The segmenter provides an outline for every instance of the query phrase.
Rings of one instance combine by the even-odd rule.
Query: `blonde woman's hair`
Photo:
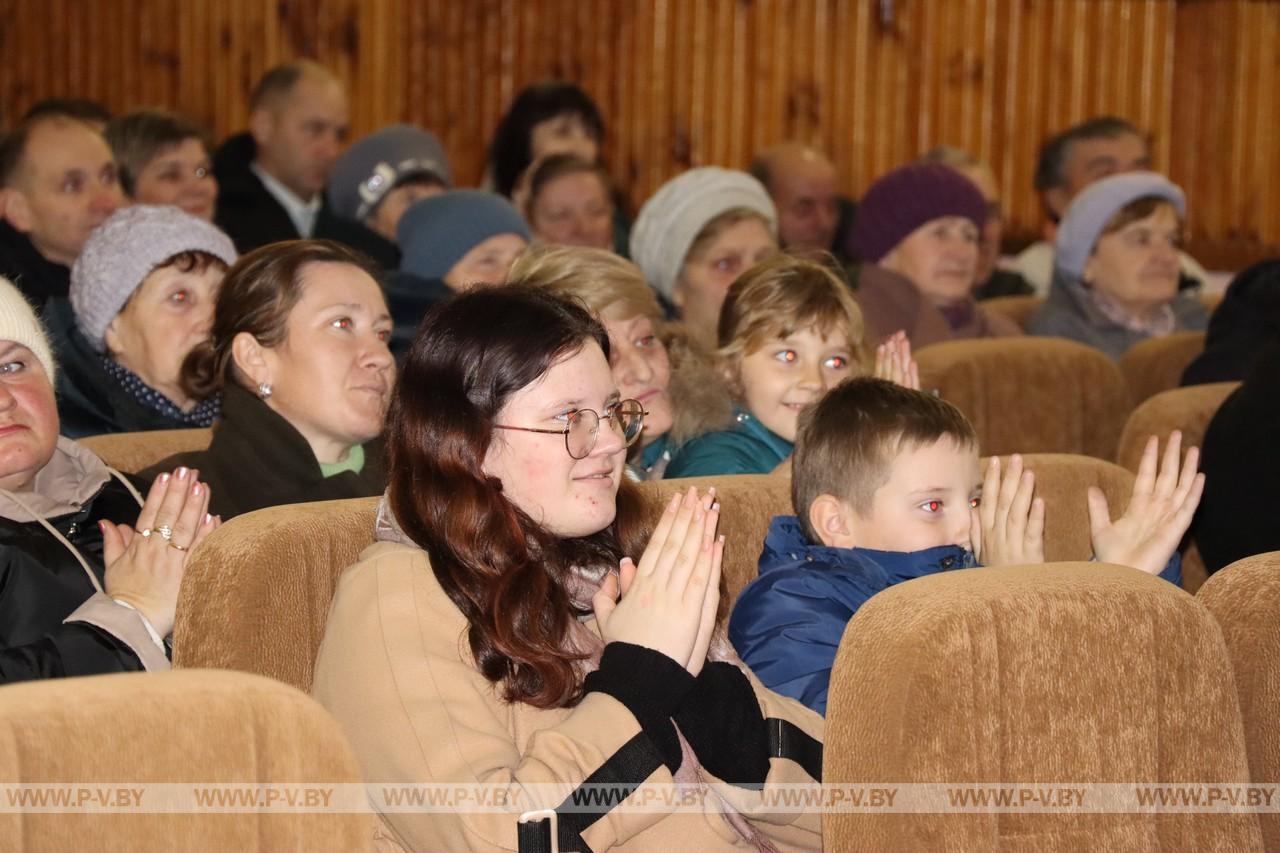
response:
[[[636,265],[607,250],[592,248],[553,246],[534,246],[522,253],[511,268],[507,281],[524,283],[579,301],[593,314],[603,319],[620,320],[642,315],[652,320],[657,327],[663,325],[664,315],[656,297]]]
[[[753,267],[736,280],[730,288],[720,313],[716,356],[726,368],[733,368],[742,356],[758,350],[770,341],[785,338],[799,330],[814,328],[825,338],[838,331],[844,334],[855,359],[865,372],[870,366],[870,355],[865,343],[865,327],[862,313],[848,286],[826,264],[783,254],[776,256]]]

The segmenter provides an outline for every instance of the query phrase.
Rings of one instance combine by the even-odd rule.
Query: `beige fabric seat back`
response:
[[[1134,345],[1122,356],[1119,364],[1129,390],[1131,402],[1135,407],[1158,393],[1179,387],[1183,373],[1191,362],[1204,351],[1205,331],[1184,331],[1157,338],[1150,338]]]
[[[135,673],[13,684],[0,690],[0,780],[31,785],[46,783],[137,787],[160,783],[329,785],[361,782],[359,768],[336,721],[313,700],[286,685],[240,672],[185,671],[162,673]],[[126,853],[150,851],[371,851],[375,824],[370,813],[286,813],[282,810],[233,813],[115,813],[86,811],[80,814],[0,812],[0,846],[9,853],[85,850]],[[158,790],[150,796],[143,786],[143,805],[160,800]]]
[[[997,297],[981,301],[981,305],[986,311],[1003,315],[1017,323],[1020,327],[1025,328],[1030,318],[1045,302],[1045,298],[1031,295]]]
[[[1280,707],[1280,551],[1240,560],[1216,572],[1198,592],[1197,597],[1210,611],[1220,626],[1232,664],[1241,707],[1252,780],[1259,784],[1280,784],[1280,726],[1277,722],[1277,711]],[[1280,850],[1280,812],[1260,815],[1267,850]]]
[[[1182,431],[1184,447],[1201,445],[1210,422],[1226,398],[1239,386],[1240,382],[1224,382],[1176,388],[1156,394],[1137,406],[1127,419],[1121,437],[1116,457],[1120,465],[1136,473],[1148,436],[1157,435],[1163,442],[1174,429]]]
[[[902,583],[871,598],[855,615],[844,634],[832,673],[824,751],[824,782],[1050,785],[1057,783],[1165,783],[1176,780],[1248,783],[1244,731],[1227,649],[1210,613],[1192,597],[1159,579],[1131,569],[1098,564],[1062,563],[1038,566],[990,568],[944,573]],[[824,815],[826,849],[868,851],[985,850],[1077,853],[1086,850],[1263,850],[1259,823],[1255,815],[1115,813],[1109,814],[985,813],[892,814],[864,812]]]
[[[212,439],[213,428],[196,428],[192,429],[147,431],[107,434],[80,438],[77,442],[90,449],[110,466],[126,473],[137,473],[175,454],[207,449]]]
[[[953,341],[927,346],[917,353],[922,389],[938,391],[942,398],[956,405],[973,422],[984,454],[1050,452],[1083,454],[1105,459],[1112,459],[1128,407],[1128,393],[1118,367],[1106,355],[1089,347],[1064,339],[1028,337]]]

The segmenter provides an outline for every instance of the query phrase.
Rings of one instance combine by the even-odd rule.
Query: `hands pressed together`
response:
[[[189,555],[222,521],[207,513],[210,495],[208,486],[198,480],[198,470],[179,468],[171,474],[163,474],[154,481],[138,518],[136,528],[103,520],[99,523],[103,534],[106,593],[114,599],[132,606],[146,618],[162,637],[172,632],[179,588]]]
[[[1094,555],[1099,561],[1130,566],[1155,575],[1165,568],[1189,527],[1203,492],[1204,474],[1197,473],[1198,449],[1192,446],[1181,458],[1181,432],[1173,431],[1160,457],[1156,435],[1148,439],[1134,484],[1133,493],[1124,514],[1113,521],[1105,494],[1096,487],[1089,487],[1087,498]],[[1002,478],[999,458],[990,459],[984,479],[981,506],[971,511],[971,538],[975,554],[983,566],[1044,562],[1043,538],[1045,509],[1042,499],[1034,497],[1034,473],[1023,470],[1023,459],[1014,454]]]
[[[621,561],[618,574],[609,574],[592,600],[601,636],[605,642],[624,642],[648,648],[670,657],[695,677],[701,672],[712,637],[720,595],[720,578],[725,538],[716,534],[720,511],[713,488],[701,495],[693,486],[688,491],[672,496],[638,564],[626,557]]]
[[[918,366],[911,354],[911,344],[904,330],[899,330],[876,347],[873,374],[875,378],[884,379],[913,390],[920,390]]]

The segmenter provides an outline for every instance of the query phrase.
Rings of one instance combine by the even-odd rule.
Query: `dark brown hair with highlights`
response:
[[[580,652],[571,647],[570,630],[579,614],[567,589],[575,569],[601,572],[616,567],[623,554],[638,556],[647,537],[638,494],[625,478],[620,487],[614,524],[591,536],[562,540],[540,526],[505,497],[501,481],[484,473],[483,464],[499,413],[511,395],[539,379],[552,366],[594,340],[608,356],[609,342],[603,327],[580,305],[517,281],[501,288],[477,288],[433,307],[424,320],[403,365],[388,417],[389,504],[403,532],[429,554],[432,571],[445,592],[467,619],[469,648],[481,674],[500,687],[505,700],[545,708],[573,705],[581,697]]]

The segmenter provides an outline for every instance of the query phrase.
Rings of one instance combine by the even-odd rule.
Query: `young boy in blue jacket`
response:
[[[878,379],[862,378],[843,382],[802,414],[793,462],[792,497],[797,514],[773,519],[759,563],[759,575],[737,599],[729,624],[729,637],[739,654],[766,686],[825,714],[831,668],[846,624],[866,599],[896,583],[943,571],[985,565],[1043,563],[1044,503],[1034,496],[1034,476],[1015,454],[1002,476],[1000,460],[994,457],[982,473],[974,428],[957,408],[933,396]],[[1094,554],[1099,561],[1131,566],[1179,584],[1180,562],[1176,549],[1191,520],[1203,489],[1203,475],[1196,473],[1198,451],[1192,447],[1179,465],[1180,433],[1172,433],[1157,473],[1157,439],[1149,438],[1126,513],[1112,522],[1104,494],[1090,487],[1088,505]]]

